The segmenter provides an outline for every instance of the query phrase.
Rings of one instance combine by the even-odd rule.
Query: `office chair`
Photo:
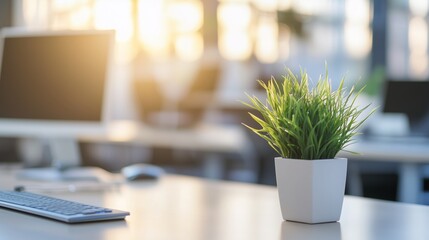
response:
[[[148,78],[146,79],[136,79],[134,82],[134,96],[135,100],[141,120],[145,123],[150,125],[155,123],[152,122],[152,115],[161,111],[164,109],[165,101],[164,97],[160,88],[155,78]]]
[[[219,64],[212,64],[210,65],[202,65],[198,71],[189,88],[186,94],[177,103],[177,111],[181,114],[187,115],[186,122],[181,125],[183,126],[193,126],[201,121],[206,111],[210,106],[213,101],[219,84],[220,74],[221,73]]]

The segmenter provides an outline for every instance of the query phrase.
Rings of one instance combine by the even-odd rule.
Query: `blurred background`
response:
[[[384,106],[386,81],[395,80],[421,82],[429,80],[428,57],[428,0],[216,0],[0,0],[0,28],[15,27],[26,29],[70,30],[91,29],[112,29],[116,30],[111,97],[108,104],[110,120],[117,123],[106,139],[80,140],[81,152],[84,164],[99,166],[114,172],[131,163],[146,162],[162,166],[170,172],[212,178],[275,185],[273,158],[277,155],[267,144],[243,127],[241,123],[252,124],[248,116],[248,110],[239,100],[246,100],[245,92],[263,96],[256,79],[265,81],[273,77],[280,78],[286,67],[298,73],[301,68],[307,71],[314,82],[323,74],[327,63],[334,88],[344,76],[348,85],[366,86],[358,104],[373,103],[373,106]],[[351,168],[360,170],[357,174],[362,185],[358,195],[397,201],[398,161],[352,158]],[[2,138],[0,146],[0,162],[21,162],[25,156],[21,151],[20,138]],[[391,127],[366,127],[361,130],[366,134],[373,133],[384,136],[400,135],[398,117],[386,118],[375,116],[378,122]],[[150,138],[143,141],[131,140],[130,136],[142,128],[153,132],[147,133]],[[33,156],[47,157],[40,148]],[[419,101],[406,106],[411,109],[416,105],[429,103]],[[418,142],[425,149],[429,144]],[[403,94],[397,94],[394,98],[401,99]],[[422,175],[422,190],[426,179]]]

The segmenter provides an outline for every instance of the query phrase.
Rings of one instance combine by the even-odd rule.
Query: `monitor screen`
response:
[[[429,81],[394,80],[388,80],[386,83],[384,97],[384,104],[383,111],[387,113],[404,113],[409,119],[411,130],[415,129],[424,130],[420,127],[429,121]],[[429,130],[427,129],[423,131]]]
[[[1,35],[0,86],[0,136],[4,131],[4,123],[8,123],[10,128],[14,124],[25,124],[25,128],[37,122],[46,126],[62,122],[71,123],[99,123],[103,120],[105,105],[104,107],[109,61],[109,56],[113,39],[113,31],[101,31],[53,31],[37,32],[3,31]]]

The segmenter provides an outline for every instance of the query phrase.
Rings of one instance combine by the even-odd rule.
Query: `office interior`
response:
[[[116,31],[113,63],[111,67],[113,89],[110,93],[108,120],[112,123],[108,136],[101,138],[78,138],[83,165],[100,167],[110,172],[118,172],[125,166],[136,163],[148,163],[160,166],[171,173],[242,182],[275,185],[274,163],[275,151],[241,124],[252,124],[248,114],[249,110],[240,101],[246,101],[246,94],[263,94],[256,80],[266,81],[272,77],[280,79],[287,67],[298,73],[304,68],[315,82],[328,66],[334,89],[344,77],[348,88],[354,85],[358,87],[366,86],[359,99],[361,106],[370,103],[379,109],[362,129],[362,139],[372,134],[382,141],[401,141],[405,144],[427,141],[425,147],[429,148],[429,141],[418,136],[419,141],[408,137],[411,127],[408,115],[401,113],[383,113],[387,80],[417,82],[429,81],[428,46],[428,2],[424,0],[309,0],[305,1],[291,0],[123,0],[119,1],[101,0],[1,0],[0,5],[0,28],[16,27],[29,30],[39,29],[52,30],[112,29]],[[390,159],[356,160],[350,157],[350,168],[358,168],[362,187],[361,195],[373,198],[397,200],[398,162]],[[31,167],[49,165],[49,155],[43,141],[37,138],[18,137],[3,137],[0,141],[0,162],[7,164],[20,164]],[[132,138],[140,131],[149,131],[150,138],[141,141]],[[420,97],[407,107],[428,106]],[[423,175],[421,191],[425,191],[426,180]],[[394,102],[401,102],[402,94],[397,94]],[[425,163],[418,167],[425,170]]]

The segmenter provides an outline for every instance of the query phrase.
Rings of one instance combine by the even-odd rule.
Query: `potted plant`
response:
[[[335,222],[339,220],[341,213],[344,195],[347,167],[347,158],[336,158],[337,153],[353,142],[355,136],[358,132],[359,128],[374,110],[365,116],[361,116],[370,105],[360,108],[356,107],[356,100],[362,89],[356,92],[353,86],[350,91],[345,91],[343,78],[337,90],[332,90],[327,71],[311,89],[309,85],[309,79],[306,71],[301,71],[300,76],[295,75],[289,68],[280,83],[273,78],[266,83],[259,81],[267,95],[266,101],[261,101],[257,97],[248,95],[251,103],[243,103],[256,111],[260,116],[249,113],[261,128],[255,128],[245,125],[269,144],[280,156],[275,158],[275,169],[281,209],[284,220],[288,220],[307,223]]]

